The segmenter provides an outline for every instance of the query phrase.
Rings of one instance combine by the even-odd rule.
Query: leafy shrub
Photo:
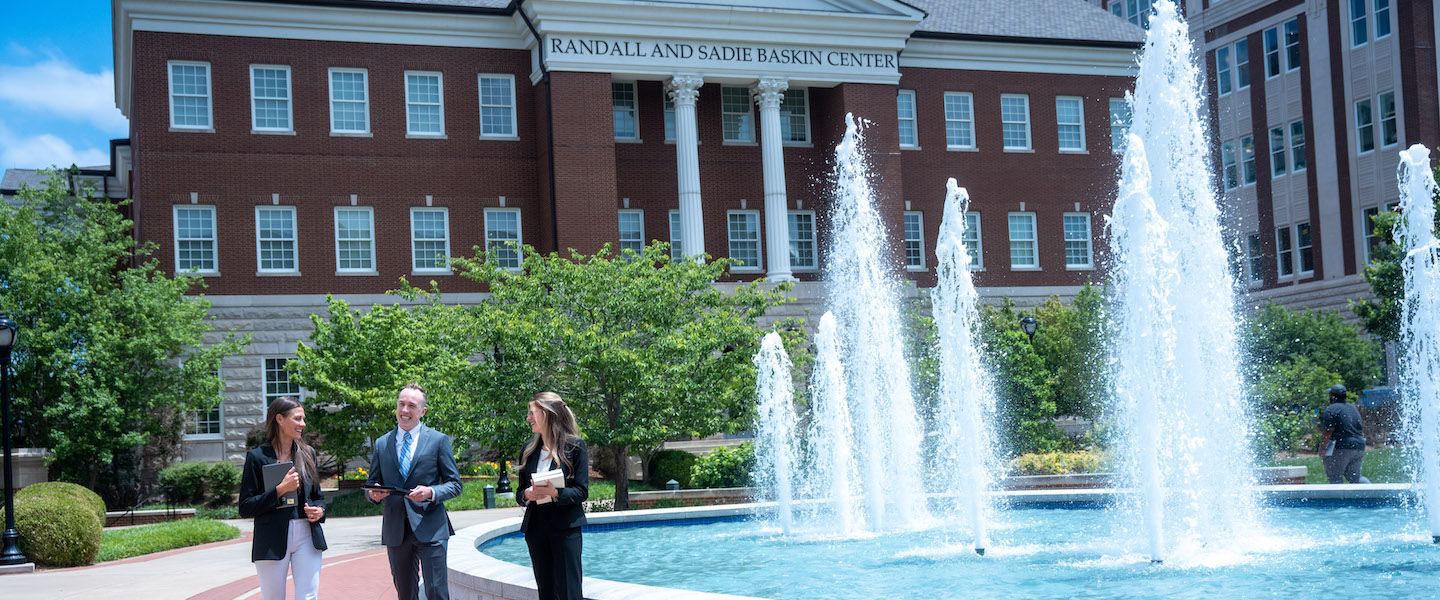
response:
[[[650,485],[659,489],[664,489],[668,481],[673,480],[678,482],[680,488],[690,488],[693,470],[695,464],[699,457],[689,452],[677,450],[660,450],[652,454],[649,465],[649,481]]]
[[[747,487],[753,484],[752,473],[754,466],[754,450],[752,445],[747,443],[733,448],[717,448],[708,454],[698,458],[694,465],[690,483],[697,488]]]
[[[204,503],[212,506],[220,506],[230,503],[232,494],[236,493],[241,475],[240,469],[231,463],[181,462],[167,467],[160,472],[158,479],[161,484],[173,487],[172,496],[178,503],[196,504]]]
[[[1020,455],[1011,461],[1012,471],[1020,475],[1055,475],[1102,472],[1108,460],[1102,453],[1091,451],[1077,451],[1075,452],[1060,452],[1032,453]]]
[[[226,505],[232,502],[234,494],[238,493],[238,487],[242,474],[240,468],[232,463],[226,462],[218,462],[211,465],[207,472],[206,485],[206,504],[213,507]]]
[[[48,482],[29,485],[15,494],[14,503],[16,528],[20,535],[19,544],[22,552],[36,563],[53,566],[78,566],[92,563],[99,552],[104,519],[104,504],[98,495],[79,485],[60,482]]]
[[[1309,409],[1300,410],[1283,410],[1269,411],[1262,413],[1257,421],[1258,431],[1254,444],[1256,455],[1262,459],[1269,459],[1279,452],[1293,453],[1305,447],[1313,448],[1319,441],[1311,439],[1317,430],[1313,411]]]
[[[98,560],[102,562],[122,559],[156,552],[237,538],[241,533],[236,527],[217,521],[202,519],[187,519],[137,527],[107,530],[102,533]]]

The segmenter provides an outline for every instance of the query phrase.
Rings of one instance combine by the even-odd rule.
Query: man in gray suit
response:
[[[426,600],[448,600],[446,553],[448,539],[454,532],[443,502],[460,495],[462,488],[449,437],[420,423],[426,411],[426,394],[418,384],[410,383],[398,395],[396,413],[397,428],[376,440],[367,484],[387,486],[410,490],[408,494],[369,490],[367,494],[372,502],[384,502],[381,541],[386,547],[394,584],[399,600],[418,600],[417,567],[423,568]]]

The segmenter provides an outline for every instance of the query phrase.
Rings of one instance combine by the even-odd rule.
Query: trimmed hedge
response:
[[[213,507],[229,504],[237,491],[241,473],[240,468],[229,462],[208,463],[204,462],[182,462],[168,466],[160,472],[158,479],[160,484],[172,486],[174,498],[177,502],[187,504],[205,504]]]
[[[698,488],[714,488],[745,487],[753,484],[752,473],[755,461],[753,445],[747,443],[733,448],[719,447],[697,460],[693,468],[691,483]]]
[[[666,483],[672,479],[678,482],[680,488],[687,489],[691,487],[693,468],[699,457],[689,452],[678,450],[660,450],[653,453],[650,459],[648,473],[649,477],[648,483],[657,489],[665,489]]]
[[[61,482],[48,482],[29,485],[16,493],[14,498],[15,520],[21,551],[29,558],[39,564],[64,567],[85,565],[94,562],[99,552],[105,512],[104,503],[97,494],[79,485]]]

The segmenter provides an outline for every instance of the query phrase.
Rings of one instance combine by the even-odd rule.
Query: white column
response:
[[[761,78],[754,88],[754,97],[760,108],[761,140],[763,173],[767,281],[795,281],[791,271],[789,256],[788,217],[788,206],[786,193],[779,109],[783,94],[788,88],[788,83],[785,79]]]
[[[678,192],[682,243],[681,254],[700,262],[704,261],[705,249],[698,156],[698,137],[695,104],[703,80],[699,75],[676,74],[667,82],[666,89],[675,106],[677,169]]]

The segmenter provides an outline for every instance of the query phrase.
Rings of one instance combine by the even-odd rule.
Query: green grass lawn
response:
[[[1374,483],[1407,483],[1411,480],[1405,468],[1403,449],[1398,448],[1367,449],[1362,466],[1362,475]],[[1320,456],[1303,456],[1271,461],[1270,466],[1307,466],[1306,484],[1321,484],[1328,483]]]
[[[101,544],[97,561],[102,562],[116,560],[173,549],[226,540],[234,539],[240,536],[240,530],[226,523],[205,519],[188,519],[136,527],[103,530]]]

